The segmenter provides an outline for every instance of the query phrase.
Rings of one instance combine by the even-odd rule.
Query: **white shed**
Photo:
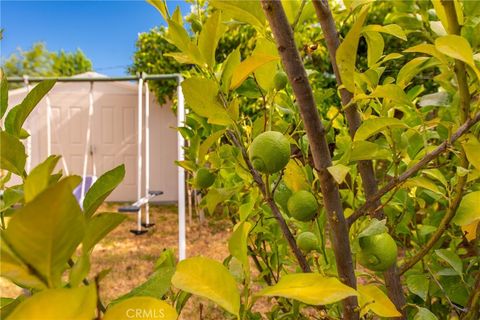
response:
[[[91,123],[91,135],[88,174],[92,174],[94,163],[97,176],[120,164],[125,164],[126,174],[124,181],[109,197],[107,201],[137,201],[137,146],[138,86],[134,82],[93,82],[93,107],[94,113]],[[65,161],[59,163],[58,168],[73,174],[82,175],[88,120],[90,82],[58,82],[48,95],[51,108],[51,154],[61,155]],[[150,111],[150,190],[162,190],[165,193],[154,200],[161,202],[178,202],[178,189],[177,168],[174,162],[177,158],[177,120],[169,105],[160,106],[151,93],[149,101]],[[48,156],[47,103],[45,97],[26,121],[25,127],[31,134],[30,164],[26,164],[32,168]],[[9,105],[14,106],[21,102],[27,93],[26,87],[9,91]],[[94,72],[87,72],[76,77],[90,77],[95,78],[105,76]],[[143,143],[142,159],[145,163],[145,143]],[[145,90],[143,100],[145,109]]]

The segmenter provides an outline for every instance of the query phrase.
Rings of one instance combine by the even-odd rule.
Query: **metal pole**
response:
[[[179,261],[186,259],[186,237],[185,214],[185,173],[184,169],[180,166],[178,166],[178,213],[179,235]],[[185,113],[184,98],[182,90],[181,83],[183,80],[183,76],[178,76],[177,95],[178,93],[177,120],[177,125],[179,128],[184,126],[185,118]],[[180,132],[181,131],[177,131],[177,140],[178,161],[184,161],[184,139]]]
[[[83,202],[85,195],[86,184],[86,180],[88,165],[89,152],[90,148],[91,132],[91,121],[93,117],[94,110],[93,105],[93,82],[90,82],[89,97],[89,103],[88,114],[87,125],[86,138],[84,156],[84,160],[82,177],[82,181],[80,201],[80,205],[83,209]]]
[[[145,91],[146,89],[145,96],[145,174],[146,172],[145,181],[145,197],[149,197],[150,183],[150,141],[149,118],[150,114],[149,109],[149,88],[148,83],[149,82],[145,81]],[[149,208],[149,202],[147,202],[145,206],[146,219],[145,222],[146,227],[150,227]]]
[[[143,124],[142,120],[143,116],[142,106],[143,88],[143,79],[139,77],[138,82],[138,129],[137,136],[138,134],[137,159],[137,199],[142,199],[142,146]],[[137,229],[140,233],[142,225],[141,227],[142,208],[140,207],[137,214]]]
[[[31,134],[27,137],[26,142],[26,152],[27,156],[26,165],[26,172],[29,173],[31,168],[32,147],[32,139]],[[30,91],[29,78],[27,75],[24,75],[23,78],[20,78],[24,83],[27,91],[27,95]],[[30,124],[33,126],[35,122],[34,122]],[[30,126],[30,130],[32,133],[32,129]]]
[[[47,156],[50,156],[52,153],[52,148],[51,143],[52,145],[51,132],[51,103],[49,95],[47,93],[46,98],[46,120],[47,140]]]
[[[22,77],[8,77],[6,82],[18,83],[25,82],[26,77],[30,83],[35,82],[40,82],[46,80],[55,80],[58,82],[107,82],[130,81],[137,81],[141,78],[144,80],[154,80],[173,79],[177,79],[182,76],[179,74],[155,74],[153,75],[143,74],[143,78],[139,76],[107,77],[80,77],[76,76],[72,77],[30,77],[26,76]]]

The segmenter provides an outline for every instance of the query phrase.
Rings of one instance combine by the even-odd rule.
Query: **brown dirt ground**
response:
[[[178,223],[176,206],[151,206],[151,221],[156,224],[145,235],[135,236],[128,231],[135,228],[136,216],[132,215],[97,245],[92,255],[91,261],[92,265],[89,278],[91,279],[102,270],[112,269],[100,283],[100,294],[102,301],[106,304],[144,282],[153,271],[154,263],[165,248],[170,248],[177,252],[178,246]],[[196,256],[200,255],[221,261],[228,256],[227,240],[231,230],[231,224],[225,220],[208,217],[206,223],[202,224],[195,221],[191,224],[187,223],[187,256]],[[223,311],[212,303],[205,299],[194,297],[189,299],[179,319],[224,319],[228,317]],[[20,288],[0,277],[0,293],[2,297],[17,297],[21,292]],[[118,204],[105,204],[100,211],[116,211]],[[268,301],[258,303],[260,308],[265,307]]]

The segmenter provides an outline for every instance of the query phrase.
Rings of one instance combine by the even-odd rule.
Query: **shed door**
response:
[[[96,91],[94,95],[94,114],[91,125],[91,144],[88,162],[87,176],[93,174],[93,163],[95,163],[97,177],[123,163],[126,168],[126,175],[122,183],[106,200],[111,201],[135,201],[137,193],[136,187],[137,171],[137,97],[133,94],[107,94]],[[52,154],[62,154],[68,166],[69,173],[81,175],[83,171],[83,167],[88,119],[88,92],[77,93],[69,92],[52,95]],[[47,156],[46,137],[46,130],[44,126],[40,131],[41,140],[40,145],[41,155]]]
[[[95,162],[97,173],[99,175],[123,163],[126,169],[126,175],[121,185],[111,194],[107,200],[112,201],[135,201],[137,193],[137,135],[137,106],[136,95],[128,94],[104,94],[95,101],[95,107],[94,126],[91,143],[92,155],[91,159]]]

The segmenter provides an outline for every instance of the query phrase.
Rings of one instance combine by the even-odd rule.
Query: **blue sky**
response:
[[[147,31],[154,27],[165,23],[156,9],[143,0],[127,1],[120,0],[114,1],[38,1],[0,0],[0,24],[4,31],[3,38],[0,42],[0,51],[2,59],[6,58],[18,48],[27,49],[35,42],[42,41],[46,43],[49,50],[53,51],[62,50],[73,51],[80,47],[93,62],[94,70],[112,76],[125,74],[126,66],[130,65],[138,33]],[[167,1],[171,13],[176,6],[180,6],[182,14],[186,15],[190,10],[189,4],[179,0],[173,1]]]

